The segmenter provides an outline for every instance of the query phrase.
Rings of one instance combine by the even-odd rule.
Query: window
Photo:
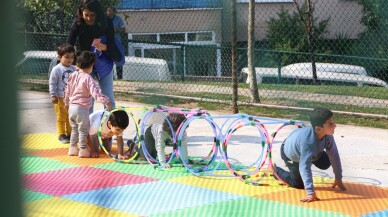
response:
[[[178,33],[174,34],[160,34],[160,42],[162,42],[163,44],[163,42],[167,43],[172,42],[181,42],[185,41],[185,34],[183,33]]]
[[[135,48],[135,55],[133,56],[138,57],[142,57],[142,49],[140,48]]]
[[[173,33],[158,33],[142,34],[136,33],[138,34],[129,34],[129,39],[139,42],[154,43],[152,42],[171,43],[176,42],[180,43],[195,42],[214,42],[214,32],[208,31],[204,31],[202,32],[189,32],[183,33],[185,32],[179,33],[181,32]]]
[[[211,41],[213,40],[213,36],[211,32],[203,32],[201,33],[188,33],[188,41]]]
[[[179,72],[188,75],[221,75],[221,52],[217,50],[217,44],[215,41],[215,33],[211,31],[199,31],[195,32],[177,32],[155,33],[142,33],[128,34],[128,39],[136,41],[137,42],[129,42],[128,50],[129,56],[163,59],[167,61],[169,70],[175,74]],[[183,46],[180,44],[191,45],[197,45],[195,46]]]
[[[134,35],[132,36],[132,40],[146,42],[157,42],[157,35],[155,34],[146,34],[142,35]]]

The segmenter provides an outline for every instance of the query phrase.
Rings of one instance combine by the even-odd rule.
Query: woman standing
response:
[[[79,46],[78,51],[83,51],[87,50],[95,52],[98,57],[94,66],[93,74],[98,81],[104,95],[108,96],[113,108],[115,108],[115,103],[113,89],[113,79],[114,75],[113,70],[113,63],[123,63],[124,59],[123,48],[118,45],[114,35],[114,29],[112,20],[106,17],[104,9],[98,0],[81,0],[80,4],[71,27],[67,42],[74,46],[78,38]],[[90,112],[93,112],[93,103],[90,110]]]

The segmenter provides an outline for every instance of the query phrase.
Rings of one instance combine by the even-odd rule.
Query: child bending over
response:
[[[96,101],[104,104],[108,110],[113,109],[108,97],[102,94],[99,86],[95,80],[90,75],[93,69],[93,65],[96,59],[96,55],[92,52],[88,51],[83,51],[77,58],[77,63],[78,71],[75,71],[69,78],[65,94],[65,104],[69,111],[69,118],[72,129],[70,141],[70,147],[68,153],[69,156],[75,156],[77,155],[82,158],[90,157],[90,151],[87,144],[90,123],[89,122],[89,108],[91,107],[92,97],[96,99]],[[77,142],[80,142],[80,150],[78,150]]]
[[[166,120],[161,124],[153,124],[146,129],[144,137],[144,141],[148,152],[154,159],[158,159],[160,165],[166,168],[172,168],[172,164],[166,164],[166,158],[164,150],[166,145],[172,144],[172,137],[171,133],[172,133],[170,126],[168,123],[169,121],[175,133],[176,133],[179,127],[186,119],[185,115],[177,113],[169,113]],[[182,157],[188,162],[187,139],[186,129],[183,135],[181,144],[182,146]],[[143,152],[140,147],[140,150],[137,150],[141,157],[146,158]]]
[[[123,160],[128,158],[128,156],[123,154],[123,131],[128,127],[129,123],[129,118],[127,112],[122,110],[117,110],[112,112],[108,118],[106,118],[102,124],[101,131],[101,136],[104,147],[109,152],[111,151],[112,143],[112,136],[115,135],[117,136],[117,143],[118,159]],[[97,111],[89,115],[90,122],[89,139],[88,145],[91,152],[91,157],[99,157],[98,151],[99,149],[99,142],[97,133],[101,123],[102,119],[106,113],[106,111]]]
[[[284,161],[289,171],[287,171],[279,167],[274,166],[274,169],[278,176],[290,186],[299,189],[305,189],[307,194],[305,198],[300,199],[301,202],[311,202],[319,200],[316,194],[313,182],[311,167],[313,164],[320,169],[325,170],[331,166],[335,175],[335,180],[331,188],[339,187],[342,190],[347,190],[342,181],[342,168],[339,153],[333,136],[336,125],[333,118],[333,114],[330,110],[323,108],[315,108],[310,115],[311,126],[308,126],[294,130],[281,145],[281,157]]]

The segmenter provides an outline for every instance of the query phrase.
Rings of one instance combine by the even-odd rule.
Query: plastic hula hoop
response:
[[[137,152],[132,156],[131,157],[131,158],[123,160],[118,159],[117,156],[107,151],[103,144],[102,138],[101,136],[101,132],[103,124],[108,117],[114,112],[120,110],[126,111],[128,113],[129,111],[129,116],[131,117],[135,124],[136,129],[136,133],[135,138],[137,138],[138,139],[140,134],[138,121],[137,121],[135,117],[131,111],[137,111],[142,110],[144,111],[148,108],[129,108],[122,106],[120,106],[115,109],[110,111],[105,114],[104,115],[101,119],[97,134],[98,138],[99,144],[102,150],[110,157],[114,159],[119,162],[123,162],[126,163],[130,162],[134,160],[138,154]],[[144,113],[143,111],[142,116]]]

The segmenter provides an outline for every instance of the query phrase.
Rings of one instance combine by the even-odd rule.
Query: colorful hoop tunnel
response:
[[[141,145],[141,149],[144,154],[145,157],[149,164],[154,165],[159,163],[157,159],[153,158],[149,153],[146,147],[145,140],[145,125],[150,117],[154,112],[159,112],[159,114],[163,116],[165,120],[167,120],[167,116],[162,112],[164,111],[158,111],[158,109],[156,108],[150,108],[145,114],[143,118],[140,123],[140,137],[139,144]],[[166,163],[166,164],[170,163],[174,153],[172,153],[174,152],[170,153],[170,158]],[[175,134],[176,133],[172,133],[172,136],[174,140]],[[171,124],[168,121],[171,131]],[[172,132],[174,132],[173,129]]]
[[[303,122],[295,120],[289,120],[289,121],[284,123],[284,124],[280,126],[275,130],[271,136],[271,139],[269,144],[271,151],[272,149],[273,143],[275,138],[279,131],[285,127],[290,125],[295,126],[299,128],[305,127],[305,124]],[[273,166],[272,157],[270,157],[270,161],[269,164],[272,169],[273,173],[274,176],[284,184],[286,185],[286,184],[278,175],[274,169],[273,171]]]
[[[102,137],[101,139],[101,134],[102,126],[106,119],[107,118],[114,112],[119,110],[123,110],[130,114],[129,116],[131,117],[135,124],[136,129],[136,133],[135,138],[138,139],[140,134],[138,121],[136,120],[134,115],[133,115],[132,111],[143,111],[143,113],[141,115],[139,120],[141,120],[141,118],[148,109],[149,108],[129,108],[122,106],[117,107],[117,108],[106,113],[101,119],[100,125],[97,133],[98,139],[100,146],[105,153],[110,157],[116,160],[116,161],[128,163],[134,160],[138,154],[138,152],[135,153],[131,158],[124,160],[119,159],[113,154],[107,151],[103,144]]]
[[[173,158],[177,153],[173,150],[170,154],[169,160],[167,161],[165,165],[159,165],[158,167],[159,161],[151,156],[148,151],[146,147],[145,140],[144,142],[145,134],[146,124],[148,120],[153,113],[158,113],[163,116],[169,125],[171,132],[173,145],[177,145],[177,135],[185,121],[180,125],[176,133],[171,124],[164,113],[177,113],[186,115],[186,120],[192,116],[201,115],[208,115],[207,110],[197,109],[189,109],[171,108],[159,105],[146,111],[144,117],[141,121],[140,128],[140,141],[143,153],[147,161],[156,168],[162,169],[168,164],[170,164]]]
[[[138,141],[138,149],[141,145],[142,150],[147,161],[156,168],[162,169],[169,164],[175,155],[179,154],[184,165],[187,171],[197,176],[210,174],[217,170],[221,162],[221,157],[227,168],[233,175],[242,181],[247,184],[258,186],[265,186],[269,184],[259,183],[271,170],[274,176],[281,182],[280,185],[287,185],[280,178],[273,169],[272,152],[273,143],[278,132],[286,126],[292,125],[300,128],[305,126],[302,121],[290,120],[285,121],[273,118],[268,118],[253,116],[246,114],[238,114],[226,116],[211,116],[206,110],[198,109],[191,109],[171,108],[159,105],[152,108],[132,108],[120,107],[105,114],[101,121],[98,131],[98,137],[100,146],[107,155],[118,161],[125,162],[130,162],[134,160],[139,153],[137,151],[130,159],[124,160],[115,159],[115,155],[108,152],[103,145],[101,134],[102,125],[106,119],[113,112],[117,110],[123,110],[128,111],[134,122],[136,127],[136,137]],[[183,159],[182,150],[182,141],[185,130],[192,122],[200,119],[205,120],[213,130],[214,138],[211,151],[201,162],[207,161],[201,168],[196,168],[188,163],[190,159]],[[255,161],[242,169],[235,167],[229,162],[227,150],[227,146],[230,141],[232,134],[246,126],[253,126],[259,131],[260,137],[261,151]],[[159,162],[149,154],[144,139],[145,135],[146,123],[154,112],[163,117],[169,125],[173,144],[177,146],[177,150],[172,151],[168,160],[165,165],[158,166]],[[165,113],[177,113],[186,115],[186,119],[175,132]],[[265,126],[269,124],[282,124],[270,135]],[[143,110],[140,120],[136,121],[135,117],[131,111],[135,110]],[[220,128],[215,121],[218,117],[226,119]],[[259,174],[265,165],[268,165],[263,175]],[[250,168],[255,168],[251,171],[246,170]],[[218,153],[222,153],[220,157],[217,157]]]
[[[289,121],[281,121],[282,125],[279,126],[268,140],[269,141],[268,146],[265,158],[260,168],[262,168],[267,162],[267,168],[264,174],[257,174],[259,173],[249,176],[243,178],[245,179],[239,179],[242,181],[247,184],[257,186],[265,186],[269,185],[267,184],[260,183],[260,182],[264,176],[265,177],[271,170],[273,172],[273,176],[276,176],[281,183],[278,184],[281,185],[287,185],[283,180],[279,178],[279,177],[276,173],[273,168],[272,155],[272,149],[274,140],[276,135],[280,130],[286,126],[290,125],[294,125],[298,127],[302,127],[303,123],[299,121],[291,120],[287,120]],[[261,124],[265,124],[265,122],[261,122]],[[252,180],[247,180],[250,179]]]
[[[210,160],[201,168],[195,168],[191,165],[188,164],[188,159],[182,159],[182,161],[187,170],[191,172],[192,174],[197,176],[202,175],[206,175],[213,172],[213,171],[217,169],[221,161],[220,161],[215,165],[213,169],[210,168],[211,165],[212,167],[214,162],[217,158],[218,151],[220,148],[220,141],[222,141],[222,135],[221,130],[218,126],[211,118],[211,116],[194,116],[192,117],[187,119],[183,124],[178,132],[178,140],[177,138],[178,145],[178,149],[179,155],[183,158],[182,151],[182,140],[184,132],[191,122],[198,119],[202,119],[206,120],[209,125],[212,126],[213,130],[214,138],[212,146],[212,150],[211,150],[206,158],[207,160],[210,156]]]
[[[229,126],[226,130],[226,135],[224,136],[224,140],[222,144],[223,157],[225,164],[230,172],[235,176],[240,179],[245,179],[253,174],[258,173],[264,163],[261,162],[265,161],[264,154],[265,148],[268,140],[266,135],[263,131],[263,125],[255,120],[253,116],[243,115],[239,114],[236,118]],[[227,146],[233,133],[242,128],[247,126],[253,126],[257,128],[260,134],[261,141],[260,142],[262,149],[261,153],[256,161],[244,168],[251,168],[255,166],[257,167],[253,170],[255,171],[250,172],[244,169],[243,171],[247,174],[242,175],[238,173],[238,169],[233,168],[228,159]],[[257,163],[260,162],[260,164]]]

